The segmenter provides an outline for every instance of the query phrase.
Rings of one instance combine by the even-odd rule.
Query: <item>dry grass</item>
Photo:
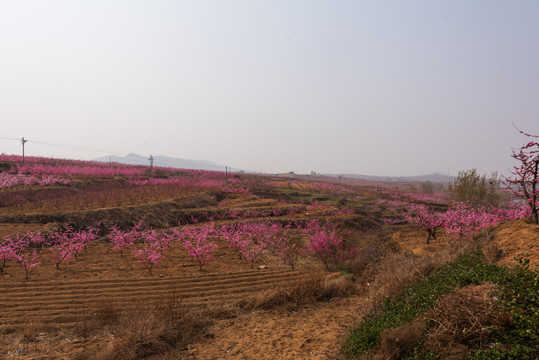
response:
[[[461,347],[488,341],[493,331],[511,323],[510,317],[501,310],[497,300],[497,285],[492,283],[484,283],[479,285],[470,285],[449,294],[440,300],[435,307],[425,314],[425,319],[434,324],[429,329],[426,339],[429,348],[440,354],[457,345]]]
[[[401,358],[403,354],[411,350],[421,337],[426,327],[425,321],[421,319],[417,319],[417,320],[409,324],[404,325],[385,330],[381,335],[381,348],[374,358],[376,360],[396,360]]]
[[[111,360],[129,360],[150,358],[167,359],[177,359],[188,346],[199,338],[207,334],[207,329],[218,319],[238,317],[243,312],[259,309],[265,310],[279,308],[294,310],[303,305],[348,295],[356,291],[356,286],[349,278],[343,277],[328,279],[326,274],[314,273],[283,287],[263,291],[253,298],[226,305],[215,305],[203,307],[194,307],[186,306],[178,295],[172,295],[152,304],[141,302],[130,306],[103,301],[101,307],[93,311],[86,311],[85,316],[80,319],[77,334],[87,337],[108,335],[114,339],[110,345],[98,353],[80,355],[78,359]]]
[[[106,332],[113,335],[112,345],[96,354],[91,355],[87,354],[82,358],[87,358],[103,360],[129,359],[141,359],[156,355],[162,355],[172,351],[180,351],[184,349],[207,329],[217,314],[222,315],[224,310],[211,309],[185,306],[181,298],[175,294],[173,294],[155,303],[138,302],[129,306],[114,304],[104,301],[101,307],[91,312],[87,312],[85,317],[81,319],[78,329],[79,334],[86,337]]]
[[[479,285],[471,285],[460,289],[447,295],[438,302],[435,307],[422,316],[407,324],[387,329],[381,335],[380,349],[371,357],[377,360],[396,360],[400,358],[420,343],[422,347],[434,352],[438,357],[446,359],[464,359],[473,345],[491,341],[491,331],[509,325],[512,319],[501,311],[496,300],[497,286],[492,283],[484,283]]]
[[[456,260],[458,256],[480,248],[485,250],[487,261],[494,262],[499,259],[500,251],[492,239],[492,230],[485,230],[474,238],[464,241],[444,241],[437,244],[436,251],[430,254],[416,255],[409,249],[403,249],[401,244],[397,244],[391,233],[383,232],[365,238],[361,250],[352,262],[353,277],[362,291],[369,297],[372,304],[380,304],[387,298],[399,293],[412,283],[429,275],[445,264]]]
[[[323,273],[312,273],[303,278],[284,287],[276,288],[260,292],[257,296],[247,300],[242,301],[238,304],[242,309],[249,310],[261,309],[266,310],[277,308],[283,308],[293,310],[303,305],[313,303],[320,301],[329,301],[331,298],[347,296],[356,292],[357,288],[351,279],[344,277],[339,277],[334,279],[330,279]]]

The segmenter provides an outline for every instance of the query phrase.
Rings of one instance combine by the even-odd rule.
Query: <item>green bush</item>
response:
[[[375,350],[380,344],[380,336],[383,330],[406,324],[425,313],[445,294],[468,285],[481,283],[489,281],[498,284],[501,290],[500,301],[505,310],[512,318],[511,325],[494,332],[494,342],[472,351],[469,356],[474,359],[533,359],[538,356],[539,342],[539,283],[538,272],[529,269],[525,260],[520,268],[511,270],[503,266],[486,264],[481,251],[459,257],[457,261],[441,267],[438,271],[405,290],[402,294],[387,300],[381,308],[363,318],[362,322],[351,333],[345,344],[345,354],[350,358],[355,358]],[[409,356],[420,359],[436,358],[435,354],[421,347],[420,342]]]

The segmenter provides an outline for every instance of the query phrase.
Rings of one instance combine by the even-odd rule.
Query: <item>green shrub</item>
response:
[[[363,318],[362,322],[351,333],[346,342],[344,351],[349,358],[355,358],[374,351],[379,347],[381,334],[384,330],[409,323],[422,315],[434,305],[442,296],[467,285],[489,282],[496,283],[500,288],[500,301],[505,311],[511,318],[510,324],[494,331],[493,335],[494,341],[488,344],[480,344],[480,348],[472,350],[468,355],[471,359],[535,359],[539,354],[539,273],[529,269],[528,262],[523,260],[522,265],[514,270],[505,267],[486,263],[481,251],[459,257],[454,263],[446,264],[436,272],[410,287],[396,297],[388,299],[381,308]],[[417,359],[437,358],[436,354],[421,346],[421,340],[408,356]]]

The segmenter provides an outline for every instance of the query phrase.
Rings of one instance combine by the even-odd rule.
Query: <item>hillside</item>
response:
[[[225,171],[225,165],[221,165],[205,160],[196,160],[156,155],[152,156],[154,160],[153,162],[154,166],[165,167],[169,167],[181,169],[190,169],[214,171]],[[132,153],[125,156],[119,156],[115,155],[105,156],[93,159],[93,161],[104,162],[113,162],[122,164],[139,165],[150,165],[149,156],[143,156]]]

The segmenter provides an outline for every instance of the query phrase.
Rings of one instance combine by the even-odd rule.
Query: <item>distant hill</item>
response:
[[[194,160],[155,155],[157,156],[153,156],[154,160],[153,162],[154,166],[178,168],[183,169],[209,170],[212,171],[224,171],[226,166],[203,160]],[[103,162],[108,162],[110,161],[124,164],[135,165],[150,165],[149,157],[132,153],[122,157],[114,155],[100,157],[92,160],[94,161]]]
[[[426,175],[418,176],[395,177],[385,176],[373,176],[369,175],[347,174],[341,175],[345,178],[364,180],[370,181],[405,182],[423,182],[430,181],[434,183],[438,183],[447,184],[453,181],[457,178],[453,176],[444,175],[436,172],[436,173]],[[332,174],[331,176],[340,176],[338,175]]]

